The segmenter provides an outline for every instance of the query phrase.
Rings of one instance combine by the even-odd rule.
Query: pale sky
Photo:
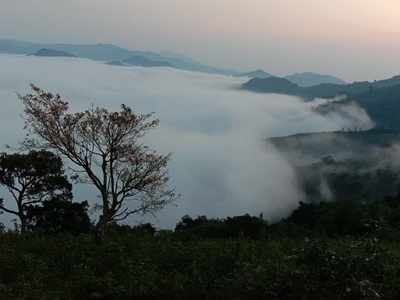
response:
[[[313,71],[337,75],[347,80],[359,80],[380,78],[400,74],[400,1],[396,0],[67,0],[0,0],[0,38],[11,38],[42,42],[88,43],[107,42],[134,49],[159,51],[168,50],[184,54],[211,65],[247,70],[261,68],[278,75],[302,71]]]

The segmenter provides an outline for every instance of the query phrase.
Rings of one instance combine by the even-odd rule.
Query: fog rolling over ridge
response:
[[[173,70],[168,68],[127,68],[107,65],[87,60],[71,58],[45,58],[11,55],[0,55],[0,97],[1,101],[0,120],[0,143],[15,145],[23,138],[22,106],[14,92],[22,94],[29,92],[29,82],[52,92],[59,93],[70,102],[72,110],[76,111],[87,108],[91,104],[117,109],[121,103],[129,105],[136,111],[145,113],[154,112],[160,120],[160,128],[150,133],[144,141],[158,151],[165,153],[171,152],[173,157],[169,167],[171,182],[182,196],[176,204],[161,211],[153,222],[162,227],[172,227],[184,214],[220,217],[247,213],[256,214],[263,213],[266,218],[275,219],[287,215],[302,199],[293,168],[271,147],[266,147],[265,138],[304,132],[338,130],[344,128],[368,127],[372,124],[361,109],[353,109],[350,114],[334,114],[322,116],[314,112],[312,106],[290,96],[257,94],[238,90],[237,86],[243,83],[243,79]],[[76,201],[93,200],[97,196],[92,190],[80,185],[74,192]],[[133,224],[141,218],[131,218]]]

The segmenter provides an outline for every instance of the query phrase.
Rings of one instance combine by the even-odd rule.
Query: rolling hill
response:
[[[303,73],[297,73],[283,77],[286,79],[300,86],[301,87],[309,87],[318,85],[323,84],[335,84],[342,85],[347,83],[341,79],[334,76],[309,72],[305,72]]]
[[[17,54],[24,54],[28,55],[39,51],[42,49],[50,49],[54,51],[69,53],[78,57],[100,61],[115,65],[137,65],[149,67],[160,66],[166,66],[177,69],[214,74],[231,75],[239,74],[239,72],[232,70],[212,67],[195,61],[191,59],[181,55],[168,52],[159,53],[148,51],[137,51],[125,49],[111,44],[90,44],[86,45],[64,44],[44,44],[4,39],[0,39],[0,53]]]
[[[31,56],[48,57],[77,57],[77,56],[64,51],[62,51],[56,50],[43,48],[32,54],[30,54]]]
[[[400,143],[400,131],[392,130],[375,130],[352,132],[329,132],[300,134],[284,137],[272,138],[268,140],[293,167],[297,175],[299,185],[308,200],[318,202],[322,200],[337,201],[349,200],[366,201],[373,201],[380,200],[387,196],[396,196],[400,191],[400,164],[396,161]]]
[[[312,100],[316,98],[326,98],[328,99],[343,95],[348,96],[354,96],[364,94],[370,92],[375,89],[393,87],[400,84],[400,76],[396,76],[389,79],[382,80],[371,82],[366,81],[364,82],[356,82],[344,85],[342,84],[330,84],[326,83],[308,87],[303,87],[284,78],[275,77],[265,78],[254,78],[243,84],[242,89],[256,92],[267,93],[277,93],[298,96],[308,100]]]

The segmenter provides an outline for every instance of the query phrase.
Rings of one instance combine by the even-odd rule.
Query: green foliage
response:
[[[184,240],[177,234],[157,236],[135,234],[131,233],[115,233],[98,245],[91,236],[48,236],[32,234],[22,236],[11,233],[0,233],[0,291],[3,299],[188,299],[306,299],[395,299],[400,296],[398,289],[398,280],[400,249],[398,242],[389,243],[371,239],[338,239],[292,240],[200,239]]]
[[[29,206],[26,210],[28,229],[32,231],[50,234],[68,233],[72,234],[89,233],[92,228],[91,222],[87,211],[89,206],[87,202],[78,203],[74,203],[70,201],[56,198],[43,202],[42,205]]]
[[[318,236],[341,237],[345,236],[362,237],[377,237],[386,239],[397,240],[400,236],[400,197],[388,197],[384,200],[370,202],[348,201],[312,203],[305,203],[301,202],[299,207],[286,219],[272,225],[269,229],[269,236],[276,236],[284,235],[290,237],[301,236],[305,237],[310,236]]]
[[[229,217],[225,219],[209,219],[205,216],[201,216],[193,219],[189,216],[184,216],[174,229],[180,233],[184,233],[187,235],[205,238],[238,238],[238,237],[255,239],[265,237],[266,231],[268,226],[267,222],[262,219],[262,217],[254,217],[246,214],[242,216]]]
[[[0,210],[13,215],[17,216],[20,222],[21,231],[25,231],[27,223],[26,211],[29,206],[38,205],[46,201],[56,198],[64,201],[68,201],[72,199],[72,187],[64,173],[63,163],[61,158],[51,152],[45,151],[31,151],[27,154],[15,153],[11,154],[5,153],[0,153],[0,184],[7,192],[7,200],[13,201],[15,208],[8,206],[10,201],[4,201],[4,199],[0,199]]]

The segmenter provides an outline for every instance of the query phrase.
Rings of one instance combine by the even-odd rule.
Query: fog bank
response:
[[[160,120],[160,128],[146,136],[146,143],[163,153],[173,152],[173,157],[170,166],[171,183],[182,196],[176,204],[160,212],[152,222],[163,227],[172,227],[184,214],[220,217],[247,213],[262,214],[269,219],[284,217],[294,209],[303,196],[298,188],[295,175],[289,164],[271,147],[266,147],[265,138],[304,132],[327,131],[345,128],[364,128],[372,125],[365,112],[355,107],[350,113],[322,116],[314,112],[312,105],[303,103],[300,99],[288,96],[259,94],[236,90],[244,79],[179,71],[163,68],[149,69],[111,66],[83,59],[43,58],[22,56],[0,55],[0,97],[2,106],[0,112],[0,144],[15,145],[24,138],[23,130],[22,107],[14,92],[23,94],[28,92],[29,82],[52,92],[59,93],[68,100],[75,111],[86,108],[93,104],[117,110],[122,103],[129,105],[136,111],[145,113],[154,112]],[[96,199],[95,191],[78,186],[74,191],[76,201]],[[131,218],[130,223],[138,222],[141,218]]]

